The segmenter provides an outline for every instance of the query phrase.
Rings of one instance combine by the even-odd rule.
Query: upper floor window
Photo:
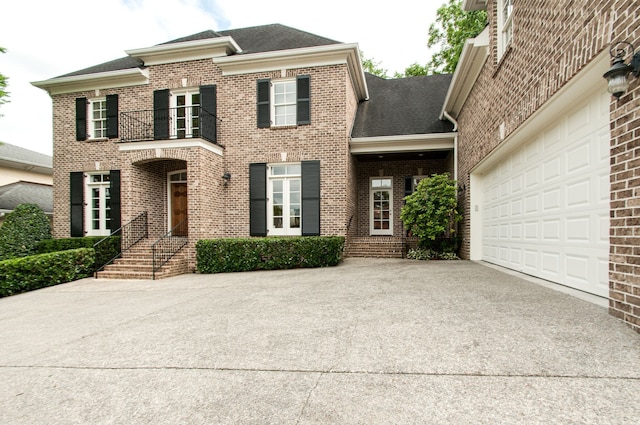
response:
[[[107,113],[106,98],[101,99],[97,99],[89,100],[90,118],[90,123],[88,137],[91,139],[107,138]]]
[[[500,58],[503,55],[512,39],[513,33],[513,23],[512,16],[514,0],[499,0],[498,3],[498,53]]]
[[[76,98],[76,140],[80,141],[90,139],[118,138],[118,94],[112,94],[102,98],[91,99],[83,98]]]
[[[310,75],[302,75],[294,79],[272,81],[268,79],[262,79],[257,81],[257,124],[258,128],[265,128],[272,127],[310,124]]]

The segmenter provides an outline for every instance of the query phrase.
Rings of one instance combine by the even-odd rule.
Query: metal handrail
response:
[[[155,280],[155,273],[165,264],[181,249],[187,244],[188,238],[179,234],[175,235],[174,233],[186,233],[188,221],[185,219],[179,223],[152,244],[153,265],[152,266],[152,279]]]
[[[201,138],[218,145],[217,137],[218,123],[222,121],[214,114],[199,106],[191,107],[178,107],[154,110],[124,111],[120,113],[120,141],[125,142],[135,142],[157,140],[158,136],[155,131],[157,126],[162,129],[162,138],[170,139]]]
[[[130,221],[113,232],[109,235],[100,240],[93,245],[94,251],[101,244],[110,238],[119,234],[121,236],[119,252],[113,257],[101,265],[96,261],[94,274],[97,278],[97,272],[101,271],[106,266],[111,263],[116,259],[121,257],[122,253],[126,251],[141,240],[148,237],[148,214],[146,210]]]

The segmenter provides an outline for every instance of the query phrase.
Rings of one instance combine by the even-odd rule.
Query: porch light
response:
[[[621,41],[612,44],[609,52],[611,57],[614,58],[612,66],[603,76],[608,81],[608,92],[617,98],[621,96],[628,90],[629,84],[628,76],[630,73],[636,77],[640,77],[640,52],[635,52],[635,47],[630,43],[625,41]],[[626,55],[629,50],[631,56],[630,63],[626,64],[624,60]]]
[[[225,172],[222,177],[223,179],[223,185],[226,186],[231,178],[231,174],[229,172]]]

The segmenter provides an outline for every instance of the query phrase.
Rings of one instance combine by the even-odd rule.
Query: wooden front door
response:
[[[171,195],[171,229],[174,229],[173,234],[175,236],[187,236],[187,183],[183,182],[172,182],[170,191]],[[175,227],[179,225],[179,227]]]

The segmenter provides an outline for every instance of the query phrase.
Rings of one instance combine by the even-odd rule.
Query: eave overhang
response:
[[[336,44],[268,52],[236,55],[213,58],[213,62],[221,68],[223,75],[237,75],[297,68],[346,64],[355,90],[360,100],[365,100],[369,97],[359,50],[358,44]]]
[[[450,150],[454,149],[456,133],[434,133],[430,134],[403,135],[353,138],[349,141],[351,153],[355,155],[360,154],[379,154],[409,152],[422,152],[431,151]]]
[[[64,77],[59,77],[47,80],[32,82],[31,84],[46,91],[51,95],[101,89],[114,88],[149,84],[149,73],[148,69],[136,68],[129,69]]]
[[[462,7],[463,10],[466,11],[481,10],[485,10],[487,6],[487,0],[463,0]]]
[[[142,60],[145,66],[173,63],[217,57],[230,55],[241,51],[240,46],[236,43],[232,37],[226,36],[199,40],[164,44],[145,48],[126,50],[125,52],[130,56]]]
[[[53,167],[34,163],[26,161],[19,161],[7,158],[0,157],[0,167],[10,168],[20,170],[32,172],[41,174],[50,175],[53,173]]]
[[[489,32],[487,27],[476,37],[466,41],[454,73],[444,102],[442,111],[440,115],[440,119],[445,118],[445,111],[457,119],[489,55]]]

